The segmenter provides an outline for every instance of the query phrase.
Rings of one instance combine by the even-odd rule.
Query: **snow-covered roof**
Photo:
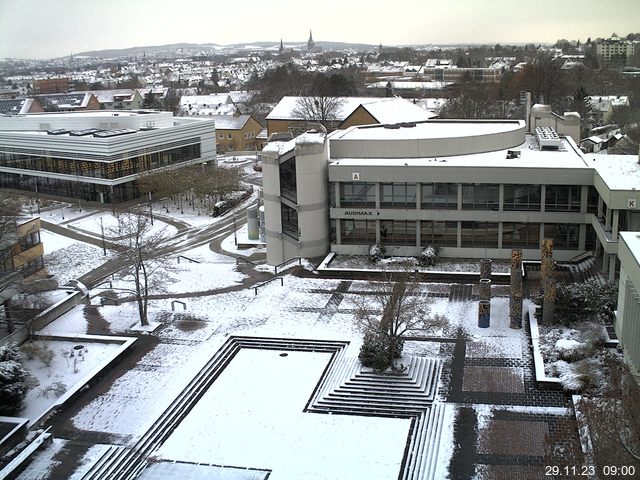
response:
[[[231,115],[217,115],[213,117],[215,124],[217,130],[241,130],[247,122],[251,116],[249,115],[241,115],[237,116]]]
[[[594,111],[607,112],[611,107],[622,106],[629,106],[629,100],[628,96],[621,96],[613,95],[611,96],[589,96],[588,98],[591,105],[591,110]]]
[[[116,101],[116,97],[121,97],[117,100],[124,101],[133,101],[135,94],[135,89],[115,89],[113,90],[96,90],[92,91],[100,103],[111,103]],[[80,92],[73,92],[76,93],[82,93]]]
[[[400,121],[412,121],[425,120],[434,116],[416,106],[407,100],[395,97],[339,97],[342,103],[335,114],[334,120],[343,121],[360,105],[364,107],[375,117],[382,123],[386,123]],[[265,119],[269,120],[295,120],[296,118],[293,113],[298,104],[299,96],[284,96]],[[392,112],[395,108],[406,115],[410,115],[416,119],[412,120],[404,119],[398,120],[386,120],[378,118],[378,116],[388,118],[399,118],[400,115]]]
[[[640,265],[640,232],[620,232],[619,234],[620,236],[628,246],[631,253],[635,258],[637,264]]]
[[[636,190],[640,189],[640,166],[637,155],[613,155],[587,154],[585,157],[588,164],[594,165],[597,173],[602,179],[607,186],[609,190]]]
[[[431,119],[437,115],[419,107],[410,101],[400,98],[391,98],[387,101],[369,103],[361,106],[365,109],[381,124],[407,122],[417,122]]]

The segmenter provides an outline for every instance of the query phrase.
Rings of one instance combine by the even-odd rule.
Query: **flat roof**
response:
[[[592,154],[585,156],[587,163],[594,166],[597,172],[610,190],[640,190],[640,165],[638,155],[604,155]]]
[[[431,120],[412,124],[380,125],[360,126],[348,129],[341,134],[334,135],[331,140],[409,140],[432,139],[451,139],[512,132],[523,128],[525,122],[520,120],[504,121],[490,121]]]
[[[331,166],[357,166],[361,167],[392,166],[469,167],[542,168],[575,168],[582,169],[592,168],[583,158],[580,154],[576,152],[568,140],[561,137],[561,145],[559,150],[539,150],[536,140],[532,135],[527,134],[524,143],[517,147],[489,152],[450,156],[406,158],[329,158]],[[509,151],[519,152],[519,156],[510,159]]]
[[[636,263],[640,266],[640,232],[620,232],[619,234],[624,240],[624,241],[628,246],[631,253],[635,259]]]

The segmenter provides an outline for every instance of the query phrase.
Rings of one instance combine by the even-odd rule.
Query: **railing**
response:
[[[201,263],[200,261],[193,259],[187,257],[183,255],[179,255],[177,256],[178,264],[180,264],[180,259],[182,258],[192,263]]]
[[[258,291],[258,288],[265,286],[270,283],[276,280],[280,280],[281,286],[283,286],[283,278],[281,277],[275,277],[263,283],[254,286],[254,295],[257,295]]]
[[[570,259],[569,258],[569,263],[577,263],[592,257],[594,252],[590,251],[586,251],[577,255],[576,255]]]
[[[245,262],[245,263],[253,266],[257,266],[258,264],[247,259],[242,257],[237,256],[235,257],[234,257],[236,261],[236,265],[238,265],[239,262]]]
[[[301,266],[301,257],[295,257],[291,259],[290,259],[279,264],[274,267],[275,272],[276,276],[279,272],[278,273],[278,268],[289,264],[297,260],[299,265]],[[283,270],[282,268],[281,271]]]

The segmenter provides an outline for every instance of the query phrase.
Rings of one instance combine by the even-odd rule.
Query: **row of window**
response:
[[[420,209],[447,209],[454,210],[458,208],[458,193],[461,188],[462,210],[500,210],[500,184],[436,183],[422,183],[420,191]],[[542,206],[542,187],[537,185],[503,184],[503,211],[540,211]],[[547,185],[545,190],[544,205],[546,211],[567,212],[579,212],[581,204],[581,185]],[[417,209],[417,183],[380,183],[380,208]],[[376,192],[378,184],[362,182],[341,182],[339,196],[341,208],[376,208]],[[594,187],[589,187],[588,203],[587,207],[589,212],[597,211],[598,194]]]
[[[109,179],[116,179],[121,177],[144,172],[153,169],[172,165],[200,157],[200,143],[176,148],[165,151],[142,155],[106,163],[83,160],[78,160],[65,158],[33,156],[22,154],[0,153],[0,165],[8,167],[37,171],[52,172],[85,177],[91,177]]]
[[[340,219],[341,244],[350,245],[369,245],[377,241],[377,232],[379,228],[380,242],[385,245],[415,246],[419,234],[420,245],[434,245],[438,247],[458,247],[458,224],[460,224],[460,248],[498,248],[499,232],[499,224],[495,222],[420,221],[420,227],[418,232],[416,221],[394,220],[360,220]],[[514,248],[535,249],[539,248],[541,236],[540,223],[524,223],[502,222],[502,248]],[[552,238],[556,249],[576,250],[579,248],[579,224],[555,224],[545,223],[543,227],[542,238]],[[332,238],[336,239],[334,231]],[[334,228],[336,222],[332,222]]]

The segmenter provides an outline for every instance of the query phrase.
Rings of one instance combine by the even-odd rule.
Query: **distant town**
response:
[[[310,30],[306,41],[277,40],[247,44],[179,44],[84,52],[46,60],[0,59],[0,478],[111,480],[201,479],[256,480],[474,480],[565,478],[639,478],[640,467],[640,33],[613,32],[608,38],[559,39],[555,44],[390,46],[322,41]]]

